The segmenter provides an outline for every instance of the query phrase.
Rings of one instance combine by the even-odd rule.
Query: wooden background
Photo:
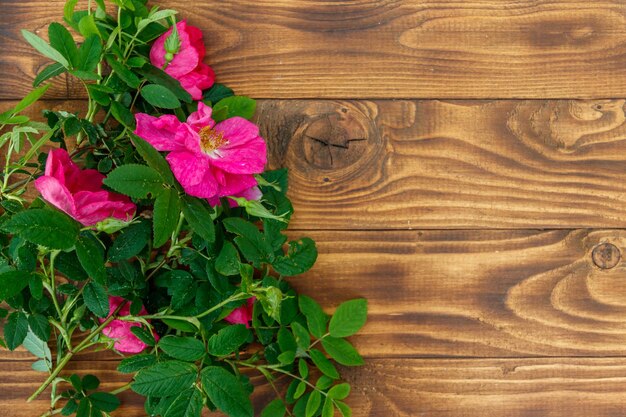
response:
[[[626,0],[205,0],[161,0],[160,6],[174,8],[205,32],[208,57],[220,80],[243,94],[261,99],[257,120],[270,144],[272,167],[289,166],[296,215],[293,224],[294,235],[308,234],[319,242],[320,260],[310,273],[294,282],[298,289],[317,298],[330,310],[344,299],[360,296],[369,298],[371,312],[365,329],[352,339],[367,359],[365,368],[344,370],[354,389],[350,402],[357,416],[498,417],[605,417],[626,415],[626,266],[620,254],[626,249],[626,67]],[[1,0],[0,39],[0,107],[6,108],[29,90],[32,79],[45,63],[19,36],[20,27],[38,32],[62,16],[63,0]],[[0,416],[33,416],[46,409],[45,399],[27,406],[23,402],[42,378],[31,370],[28,354],[0,352]],[[44,104],[53,108],[70,106],[84,113],[81,91],[70,79],[58,79]],[[127,381],[115,372],[114,356],[89,354],[73,367],[108,378],[111,389]],[[123,408],[113,415],[131,417],[144,415],[138,398],[126,393]],[[259,378],[255,402],[260,408],[272,395]]]

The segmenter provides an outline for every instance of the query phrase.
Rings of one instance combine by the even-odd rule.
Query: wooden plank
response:
[[[576,416],[613,417],[626,413],[626,358],[596,359],[503,359],[467,360],[373,359],[361,368],[344,370],[344,374],[354,387],[348,402],[353,408],[355,417],[376,416],[402,417],[413,416],[436,417],[525,417],[536,416],[565,417]],[[42,374],[31,371],[26,363],[0,362],[0,374],[4,376],[0,389],[0,414],[15,417],[33,416],[46,411],[47,402],[45,398],[26,405],[25,398],[36,389],[42,378]],[[81,374],[92,373],[107,381],[102,387],[106,390],[115,389],[128,381],[128,377],[114,371],[114,363],[94,361],[74,363],[71,369],[78,370]],[[126,392],[120,396],[124,405],[114,414],[129,417],[145,416],[141,398],[132,393]],[[252,380],[257,387],[253,398],[257,412],[274,397],[274,393],[262,377],[252,374]]]
[[[623,100],[490,101],[392,101],[264,100],[259,103],[257,121],[270,147],[270,167],[275,168],[285,166],[290,169],[290,194],[296,210],[291,229],[372,229],[585,228],[624,227],[626,223],[626,117]],[[82,101],[45,101],[30,112],[34,115],[43,108],[72,109],[84,115],[86,109]],[[9,108],[15,101],[0,102],[0,110]]]
[[[303,0],[245,0],[234,2],[204,0],[200,3],[180,0],[156,1],[161,7],[178,9],[181,16],[204,30],[208,51],[207,62],[215,68],[220,80],[234,87],[239,93],[261,98],[588,98],[621,97],[626,95],[626,7],[622,0],[602,0],[591,2],[583,0],[471,0],[460,2],[429,0],[312,2]],[[0,28],[3,49],[1,98],[15,98],[24,94],[42,61],[32,53],[18,35],[21,28],[37,30],[49,22],[61,20],[64,0],[30,1],[7,0],[2,2],[4,16]],[[71,85],[68,92],[75,95],[76,91]]]
[[[319,259],[310,273],[290,280],[300,293],[312,295],[330,313],[340,302],[363,296],[370,302],[368,322],[361,332],[351,339],[366,358],[429,357],[489,357],[626,356],[626,283],[623,278],[626,271],[626,264],[617,253],[626,253],[626,230],[498,231],[321,231],[306,233],[318,243]],[[28,354],[0,351],[0,360],[24,359]],[[613,252],[604,247],[596,250],[596,262],[607,269],[599,268],[591,257],[594,250],[602,242],[614,245]],[[302,232],[292,232],[291,238],[302,237]],[[90,359],[98,358],[97,354],[89,354]],[[104,358],[115,359],[110,352]]]

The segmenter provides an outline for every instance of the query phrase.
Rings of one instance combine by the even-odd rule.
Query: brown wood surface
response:
[[[241,93],[260,98],[598,98],[626,96],[626,6],[622,0],[476,0],[458,1],[436,0],[361,0],[339,1],[278,0],[199,1],[161,0],[159,6],[176,9],[193,24],[202,28],[207,38],[208,60],[222,80]],[[43,62],[19,36],[19,29],[41,30],[51,20],[61,20],[64,0],[3,0],[0,31],[3,53],[0,69],[5,83],[0,98],[16,98],[27,92],[32,78]],[[58,97],[76,93],[74,88],[60,83],[55,91]]]
[[[497,417],[616,417],[626,415],[626,214],[626,3],[621,0],[427,0],[335,1],[275,0],[199,1],[165,0],[152,3],[174,8],[206,34],[209,62],[223,81],[241,93],[261,98],[257,120],[270,146],[270,166],[290,168],[291,196],[296,208],[292,236],[309,235],[319,242],[320,257],[312,272],[291,282],[302,292],[317,298],[328,312],[348,297],[368,297],[371,312],[365,329],[351,339],[368,360],[365,368],[343,370],[354,389],[349,401],[356,416]],[[26,93],[35,74],[46,64],[20,37],[20,27],[45,35],[45,25],[62,17],[63,1],[32,1],[0,0],[3,14],[1,21],[0,112]],[[0,416],[28,417],[45,411],[46,399],[27,405],[23,402],[43,378],[31,370],[29,353],[0,351]],[[118,357],[111,353],[93,352],[82,355],[69,370],[100,375],[112,390],[128,381],[114,370]],[[84,96],[74,79],[58,78],[46,98],[31,114],[45,107],[84,110]],[[140,398],[125,392],[123,407],[113,416],[145,416]],[[257,409],[274,395],[262,379],[255,376]]]
[[[574,416],[617,417],[626,414],[626,358],[598,359],[541,358],[537,359],[434,360],[414,359],[372,359],[362,368],[342,370],[343,375],[353,384],[353,391],[347,402],[353,407],[355,416],[411,417],[415,416],[446,417],[502,416],[509,417],[570,417]],[[31,371],[27,362],[0,362],[0,373],[3,377],[3,383],[12,388],[0,396],[0,410],[13,410],[5,416],[33,416],[46,411],[47,403],[44,399],[35,401],[25,409],[23,402],[41,378],[41,374]],[[115,372],[113,362],[74,362],[69,370],[95,374],[108,382],[102,388],[115,389],[128,382],[128,377]],[[120,395],[125,407],[113,415],[127,417],[145,417],[141,398],[129,392]],[[256,386],[254,401],[255,407],[258,411],[276,395],[262,376],[250,374]]]

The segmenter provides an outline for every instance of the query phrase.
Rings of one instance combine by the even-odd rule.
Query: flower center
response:
[[[209,126],[205,126],[198,132],[200,139],[200,146],[203,152],[207,154],[211,154],[218,149],[223,145],[227,143],[227,140],[223,137],[223,133],[215,130]]]

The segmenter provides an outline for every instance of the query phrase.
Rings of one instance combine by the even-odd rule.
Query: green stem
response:
[[[147,315],[141,316],[142,319],[163,319],[186,320],[193,318],[198,319],[204,317],[213,312],[232,302],[241,300],[246,299],[250,297],[250,295],[246,293],[239,293],[232,296],[211,308],[195,316],[188,317],[159,314]],[[126,318],[120,318],[123,320]]]
[[[320,338],[315,341],[309,346],[309,350],[313,347],[318,343],[320,342],[327,337],[330,336],[330,333],[326,333]]]
[[[97,335],[114,320],[119,312],[126,304],[126,302],[122,302],[112,314],[104,321],[82,341],[78,344],[74,350],[68,352],[66,356],[59,362],[54,370],[42,385],[28,398],[27,402],[30,402],[37,398],[57,377],[74,355],[90,345],[91,339]]]
[[[128,390],[131,386],[131,382],[128,383],[116,389],[109,392],[111,394],[116,395],[124,391]],[[49,417],[58,414],[62,412],[62,408],[57,408],[59,409],[52,409],[45,413],[40,416],[41,417]]]

